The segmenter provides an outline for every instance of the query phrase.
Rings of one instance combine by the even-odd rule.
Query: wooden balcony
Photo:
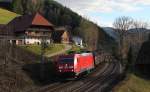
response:
[[[51,33],[49,32],[37,32],[33,31],[31,32],[26,32],[26,36],[30,36],[39,37],[51,37]]]

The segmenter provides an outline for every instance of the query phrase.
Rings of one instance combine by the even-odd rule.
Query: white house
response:
[[[26,44],[41,44],[43,38],[47,43],[48,44],[50,44],[52,41],[52,37],[51,37],[54,30],[54,27],[52,23],[51,23],[47,20],[40,14],[38,13],[34,13],[36,14],[29,15],[25,15],[14,18],[8,25],[7,27],[9,32],[14,32],[12,33],[15,37],[15,38],[10,40],[10,42],[17,44],[21,44],[19,45]]]
[[[83,45],[83,39],[82,38],[77,36],[73,36],[72,39],[73,41],[76,45],[81,47],[81,48],[85,47]]]

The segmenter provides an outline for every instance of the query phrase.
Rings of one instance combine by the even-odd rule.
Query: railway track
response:
[[[81,79],[83,81],[78,80],[65,82],[64,83],[60,82],[53,83],[49,85],[42,87],[38,89],[34,89],[27,92],[70,92],[72,89],[80,87],[82,85],[84,85],[87,80],[87,79],[88,78],[83,79],[85,78]],[[103,67],[103,64],[99,66],[89,75],[85,77],[91,77],[89,78],[88,79],[90,82],[92,79],[92,77],[94,77],[100,74],[108,68],[108,64],[105,64]]]
[[[113,82],[114,79],[118,77],[119,73],[120,72],[117,72],[119,68],[118,64],[117,66],[115,65],[114,64],[114,69],[112,71],[109,75],[105,75],[105,77],[101,78],[103,79],[98,82],[97,81],[97,85],[95,82],[95,85],[90,87],[87,91],[86,89],[86,92],[105,92],[105,89],[110,86],[108,85]]]
[[[71,91],[73,92],[86,92],[84,91],[88,92],[92,92],[93,91],[89,91],[94,88],[95,88],[103,82],[106,78],[107,74],[111,73],[111,69],[112,71],[114,69],[114,65],[110,64],[107,68],[109,69],[105,69],[105,71],[104,71],[94,78],[92,78],[94,79],[89,81],[79,88],[77,88],[74,90]],[[108,67],[109,67],[110,68],[108,68]]]
[[[36,90],[32,91],[29,92],[105,92],[105,90],[108,86],[109,88],[109,83],[110,83],[119,75],[120,69],[121,67],[119,62],[114,62],[112,63],[105,63],[103,67],[99,66],[101,67],[98,66],[91,74],[84,78],[77,80],[73,81],[72,79],[72,81],[62,82],[57,82],[46,86]]]
[[[55,92],[74,92],[75,91],[76,92],[77,89],[79,89],[83,88],[84,85],[85,87],[91,84],[91,81],[92,83],[94,79],[97,75],[98,73],[99,75],[105,72],[109,66],[109,64],[105,64],[105,66],[103,68],[99,67],[96,69],[97,71],[95,71],[91,74],[85,78],[77,81],[73,82],[73,84],[65,88],[58,90],[52,91]],[[99,70],[100,71],[98,71],[98,70]],[[81,90],[81,92],[82,92],[82,91]]]
[[[48,91],[51,92],[105,92],[103,91],[107,86],[108,88],[108,84],[114,80],[118,75],[118,71],[120,67],[119,68],[119,64],[111,63],[113,64],[107,64],[109,65],[105,68],[103,68],[103,71],[96,76],[93,76],[89,78],[84,79],[86,80],[77,81],[77,82],[72,84],[72,85],[67,87],[67,88],[60,89],[58,90],[59,89],[52,91]]]
[[[36,90],[31,91],[33,90],[28,91],[30,92],[55,92],[55,90],[63,89],[64,88],[72,84],[73,81],[68,81],[70,82],[63,82],[65,83],[58,82],[51,84]]]

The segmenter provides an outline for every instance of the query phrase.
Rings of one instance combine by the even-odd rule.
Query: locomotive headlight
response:
[[[59,66],[59,69],[63,69],[63,66]]]
[[[71,67],[71,69],[75,67],[71,66],[69,66],[70,69]]]
[[[71,71],[73,72],[75,70],[72,69]]]

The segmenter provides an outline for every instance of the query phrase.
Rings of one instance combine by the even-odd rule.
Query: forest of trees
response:
[[[134,69],[135,68],[134,72],[138,70],[142,71],[142,73],[148,74],[150,62],[149,63],[150,59],[149,57],[150,53],[150,49],[149,48],[150,44],[149,40],[150,36],[150,32],[148,28],[149,24],[148,23],[141,20],[136,20],[130,17],[126,16],[123,16],[119,17],[115,20],[114,25],[115,30],[118,34],[119,35],[118,48],[118,54],[119,58],[123,65],[126,69],[126,70],[130,70],[130,71]]]

